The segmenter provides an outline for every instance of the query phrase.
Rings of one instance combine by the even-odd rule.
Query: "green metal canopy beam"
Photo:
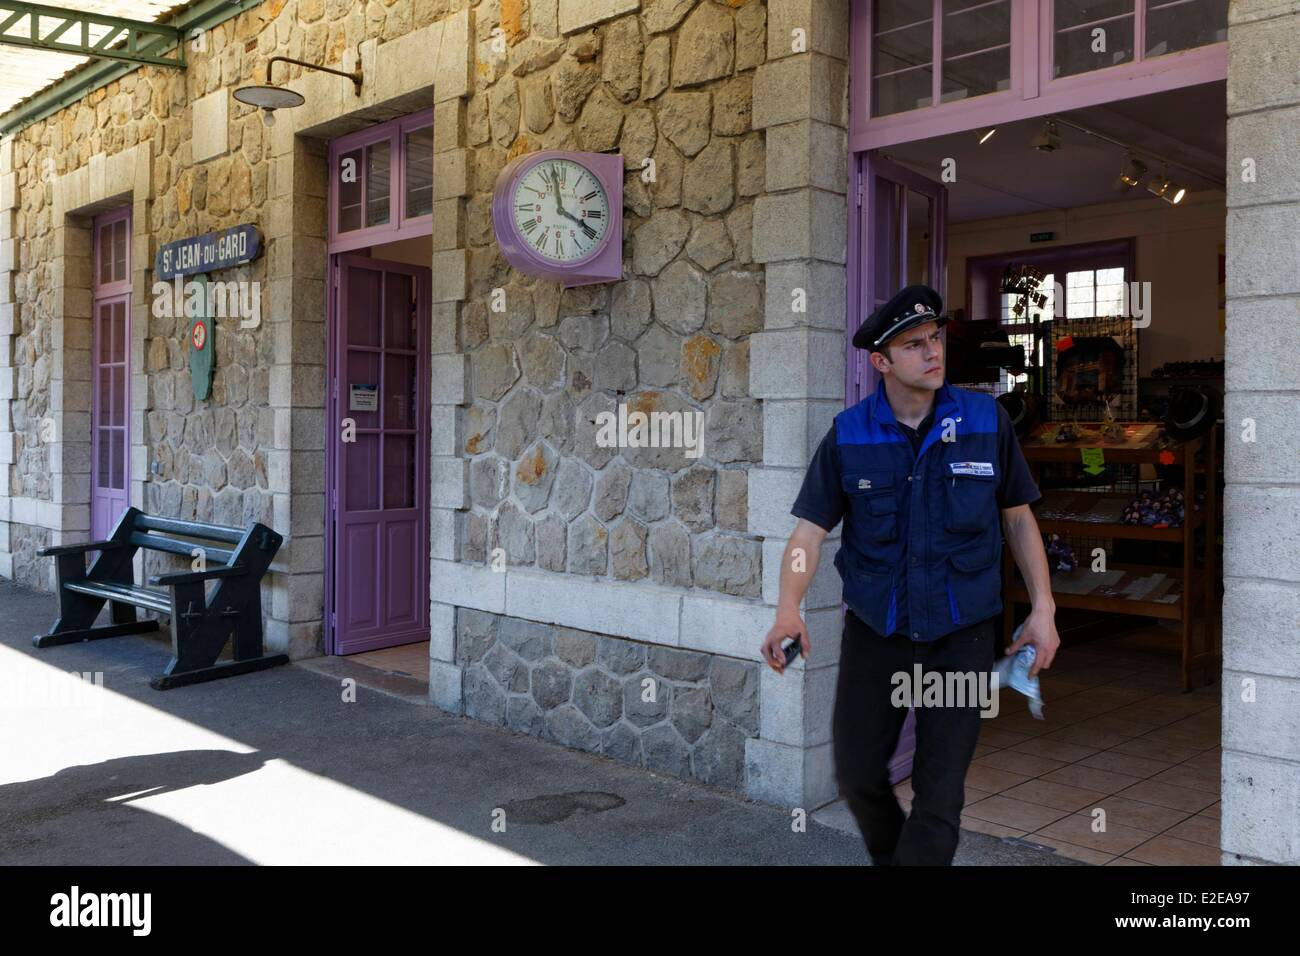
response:
[[[42,49],[85,56],[116,59],[138,64],[185,68],[184,49],[180,30],[174,26],[10,0],[0,1],[0,44]],[[92,28],[104,31],[98,40],[91,40]]]
[[[139,63],[102,59],[87,63],[71,74],[0,115],[0,135],[10,135],[76,102],[89,93],[143,66]],[[197,0],[170,17],[168,24],[188,40],[196,35],[259,5],[264,0]]]

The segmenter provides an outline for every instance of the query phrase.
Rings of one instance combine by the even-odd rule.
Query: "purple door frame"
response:
[[[849,267],[847,271],[847,321],[846,404],[850,406],[875,391],[877,376],[864,351],[851,348],[851,340],[862,320],[907,283],[908,226],[906,213],[909,194],[918,194],[930,202],[928,262],[927,267],[932,286],[946,299],[946,258],[947,188],[895,162],[880,157],[873,151],[854,157],[860,202],[857,214],[849,217]]]
[[[93,261],[92,290],[91,398],[91,473],[90,492],[91,540],[105,540],[129,502],[131,327],[131,206],[127,206],[95,218],[92,224]]]
[[[327,417],[326,649],[330,654],[348,654],[428,640],[429,622],[429,360],[431,269],[356,255],[331,255]],[[365,410],[364,388],[352,402],[353,385],[373,385],[373,411]],[[356,441],[343,441],[350,420]]]
[[[863,350],[851,348],[851,339],[863,319],[908,283],[908,195],[919,194],[929,202],[929,235],[926,264],[933,288],[946,298],[946,233],[947,199],[945,186],[871,152],[854,157],[860,204],[856,214],[849,217],[849,258],[847,298],[849,309],[847,320],[846,405],[851,406],[874,392],[879,378]],[[910,775],[915,743],[915,713],[909,710],[890,764],[891,784]]]
[[[432,235],[432,214],[411,215],[407,205],[408,163],[428,159],[409,150],[408,135],[433,125],[433,110],[429,108],[334,139],[328,153],[327,373],[324,640],[326,654],[346,654],[429,639],[429,462],[431,415],[429,396],[429,352],[431,310],[431,269],[343,254],[381,244]],[[415,351],[396,350],[395,358],[413,358],[417,370],[413,412],[414,431],[403,429],[400,436],[415,438],[413,509],[383,509],[385,461],[382,455],[389,429],[362,427],[366,414],[350,411],[350,378],[345,360],[348,354],[348,294],[358,291],[346,283],[353,270],[410,278],[415,308]],[[400,528],[414,552],[398,570],[414,574],[413,579],[383,576],[384,563],[375,544],[374,573],[368,584],[353,572],[341,531],[354,535],[356,515],[348,516],[348,451],[357,451],[355,443],[341,442],[344,418],[353,418],[363,442],[377,445],[380,455],[371,462],[380,508],[374,509],[377,535],[392,532],[403,519],[387,511],[409,510],[415,523]],[[389,170],[386,222],[366,227],[363,214],[356,229],[340,229],[340,191],[345,154],[360,149],[362,161],[355,170],[363,211],[368,205],[366,147],[380,143],[388,144]],[[381,370],[387,364],[383,280],[375,317],[382,345],[358,348],[378,353],[380,402],[387,401]],[[348,619],[371,597],[377,610],[367,629]],[[391,614],[394,602],[415,613]],[[352,473],[354,492],[361,475]]]

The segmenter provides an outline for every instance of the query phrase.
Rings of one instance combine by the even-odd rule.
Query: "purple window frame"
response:
[[[328,251],[332,253],[347,252],[376,244],[429,235],[432,227],[432,213],[416,217],[406,217],[406,133],[433,125],[433,109],[431,108],[331,140],[329,151],[329,176],[336,177],[341,157],[346,153],[387,140],[389,144],[390,170],[389,222],[341,232],[338,227],[339,190],[336,181],[331,177],[328,205]],[[362,161],[358,176],[361,190],[363,224],[366,206],[366,164]]]
[[[872,16],[874,0],[850,0],[850,152],[857,152],[891,145],[1226,79],[1227,73],[1227,42],[1219,42],[1146,59],[1143,38],[1147,0],[1135,0],[1135,48],[1133,61],[1066,77],[1052,78],[1053,0],[1011,0],[1011,89],[943,103],[883,116],[871,117]],[[936,16],[934,56],[940,60],[939,21]],[[936,12],[941,12],[942,0],[934,0]],[[933,82],[942,84],[938,69]]]
[[[92,526],[96,518],[95,500],[104,488],[99,470],[101,432],[105,426],[101,426],[102,416],[111,410],[102,407],[99,374],[102,326],[100,319],[101,306],[110,306],[120,301],[123,306],[123,350],[122,355],[123,387],[121,395],[110,395],[111,402],[121,399],[122,460],[121,469],[122,487],[112,497],[122,499],[123,506],[129,505],[131,473],[131,421],[132,315],[131,300],[132,286],[133,238],[132,234],[133,218],[131,205],[125,205],[119,209],[94,217],[91,228],[92,254],[91,308],[92,323],[91,362],[91,450],[90,507]],[[102,269],[100,236],[106,230],[111,231],[118,222],[125,222],[126,237],[124,276],[105,283],[101,281]]]

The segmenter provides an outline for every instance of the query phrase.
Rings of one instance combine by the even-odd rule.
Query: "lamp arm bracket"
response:
[[[280,61],[304,67],[309,69],[321,71],[344,77],[351,80],[354,85],[356,95],[360,95],[363,75],[360,66],[355,72],[348,72],[284,56],[277,55],[270,58],[267,63],[266,74],[266,85],[272,85],[272,66],[275,62]]]

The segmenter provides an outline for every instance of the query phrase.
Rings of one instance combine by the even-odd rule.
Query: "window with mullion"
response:
[[[872,47],[872,115],[881,116],[936,105],[936,93],[941,103],[1009,89],[1011,85],[1011,0],[878,0],[873,6]],[[937,87],[935,69],[936,45],[939,59]]]
[[[1150,58],[1226,41],[1227,37],[1227,3],[1222,0],[1145,0],[1145,56]]]
[[[1156,57],[1226,41],[1227,23],[1227,4],[1221,0],[1052,0],[1053,53],[1052,78],[1077,75],[1141,59]],[[1141,42],[1135,41],[1140,30]]]
[[[432,110],[393,121],[340,139],[332,145],[334,205],[331,239],[344,239],[355,245],[360,237],[390,229],[402,230],[420,225],[431,217],[433,200]]]

